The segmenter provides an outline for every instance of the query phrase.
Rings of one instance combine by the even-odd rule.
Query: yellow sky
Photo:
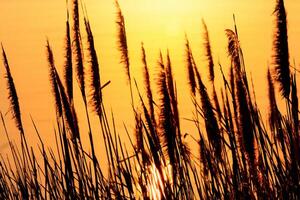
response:
[[[247,70],[253,74],[254,83],[257,88],[257,96],[263,109],[266,105],[265,75],[267,63],[271,61],[272,36],[274,16],[272,16],[275,0],[157,0],[119,0],[125,18],[131,63],[131,71],[142,87],[141,77],[140,44],[143,40],[148,55],[153,88],[155,90],[156,64],[160,49],[164,54],[169,47],[174,69],[174,73],[178,90],[181,118],[192,118],[192,107],[188,92],[184,58],[184,36],[185,32],[190,39],[196,60],[204,77],[206,72],[202,46],[202,30],[201,21],[204,17],[209,30],[215,62],[220,61],[226,71],[228,64],[226,53],[226,38],[223,30],[233,27],[232,14],[236,15],[241,43],[244,52]],[[44,138],[52,137],[51,132],[55,120],[53,100],[48,83],[48,72],[45,53],[45,42],[48,37],[53,48],[56,64],[60,71],[63,61],[62,53],[66,14],[65,9],[65,1],[59,0],[29,0],[25,1],[15,0],[6,1],[2,0],[0,8],[0,41],[5,47],[19,96],[21,109],[25,125],[29,135],[34,135],[29,115],[33,116]],[[129,89],[126,85],[125,72],[119,62],[119,55],[117,47],[114,0],[85,0],[86,5],[91,23],[101,67],[102,82],[111,80],[111,84],[104,91],[104,96],[108,110],[113,109],[117,122],[117,127],[120,133],[124,133],[123,121],[129,128],[133,128],[132,117],[127,113],[130,113]],[[298,67],[300,46],[298,37],[300,33],[300,18],[298,14],[300,9],[300,2],[293,0],[286,0],[286,8],[288,13],[290,48],[290,56],[295,59]],[[3,76],[4,72],[3,65],[0,63],[0,111],[5,114],[8,110],[6,87]],[[193,131],[189,122],[183,121],[184,133]],[[83,110],[78,109],[79,119],[84,122]],[[78,107],[82,106],[81,99],[77,98],[76,103]],[[9,124],[10,115],[6,114],[6,119]],[[78,89],[77,83],[73,88]],[[219,74],[218,67],[215,72]]]

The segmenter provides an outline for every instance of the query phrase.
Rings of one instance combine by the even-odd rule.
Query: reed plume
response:
[[[117,11],[117,17],[116,21],[118,34],[118,48],[121,54],[121,63],[124,65],[126,74],[127,76],[127,80],[129,84],[130,89],[131,103],[132,107],[134,107],[134,103],[132,86],[131,82],[130,65],[128,51],[127,38],[126,33],[126,29],[124,17],[121,10],[118,0],[115,0],[115,4]]]
[[[289,98],[290,90],[290,71],[289,66],[290,68],[289,57],[288,39],[287,28],[287,24],[286,13],[285,9],[284,2],[283,0],[277,0],[276,6],[275,9],[274,14],[276,18],[276,25],[274,34],[273,45],[273,62],[275,74],[276,81],[278,82],[280,91],[282,96],[286,98]]]
[[[172,101],[176,101],[174,85],[173,75],[172,70],[172,66],[170,57],[169,50],[167,50],[167,54],[166,61],[165,70],[167,86],[171,100]]]
[[[207,26],[204,20],[202,18],[202,22],[204,30],[204,45],[205,55],[208,62],[209,74],[209,80],[212,82],[214,82],[215,75],[214,72],[214,64],[212,54],[210,42],[209,35],[208,31]]]
[[[102,98],[101,85],[99,69],[99,65],[97,55],[95,48],[93,35],[90,26],[89,20],[85,17],[84,19],[86,31],[87,33],[87,48],[89,56],[90,70],[90,75],[91,81],[90,86],[91,92],[90,96],[90,100],[89,102],[95,112],[100,116],[101,114],[101,108]]]
[[[192,54],[188,38],[187,39],[187,35],[186,38],[186,42],[185,46],[186,46],[185,50],[186,64],[188,74],[188,78],[189,82],[188,82],[190,87],[191,93],[192,94],[195,96],[196,92],[196,84],[194,71],[193,66]]]
[[[72,43],[73,43],[72,49],[73,49],[74,62],[77,79],[79,86],[84,100],[84,102],[86,97],[85,88],[85,74],[83,62],[83,56],[81,40],[80,32],[79,19],[78,0],[74,0],[72,1],[73,21],[73,25],[72,29],[73,39]]]
[[[230,55],[232,65],[234,65],[235,70],[240,71],[241,71],[241,65],[239,56],[240,46],[237,36],[234,31],[230,30],[231,29],[226,29],[225,32],[228,39],[228,44],[227,49],[229,57]]]
[[[174,88],[174,82],[172,70],[172,66],[170,57],[169,52],[169,50],[167,50],[166,66],[165,67],[166,81],[169,95],[171,104],[171,107],[173,114],[174,121],[176,124],[178,136],[180,137],[180,129],[179,116],[179,112],[178,110],[177,103],[176,88]]]
[[[143,69],[144,83],[146,91],[147,96],[148,104],[150,115],[153,124],[154,123],[155,125],[155,118],[153,102],[153,97],[150,82],[150,77],[148,67],[147,61],[146,54],[143,43],[141,45],[142,57]]]
[[[8,97],[10,104],[10,108],[13,118],[15,121],[17,127],[21,134],[24,134],[24,132],[21,118],[21,114],[20,110],[18,97],[14,82],[11,73],[6,54],[2,44],[1,43],[2,51],[3,62],[6,72],[5,77],[7,81]]]
[[[118,30],[118,48],[121,53],[121,63],[125,64],[124,65],[128,81],[129,82],[131,82],[130,69],[129,58],[128,54],[128,50],[126,34],[125,22],[124,17],[121,10],[120,6],[117,0],[115,0],[115,3],[117,11],[117,17],[116,22]]]
[[[160,129],[160,136],[162,137],[168,153],[169,159],[171,164],[175,164],[175,144],[176,133],[174,127],[173,119],[173,115],[171,105],[170,98],[167,86],[166,77],[165,71],[161,69],[159,75],[158,85],[159,89],[160,101],[159,109],[160,109],[159,119]],[[161,62],[161,66],[165,66],[162,64]]]
[[[56,112],[57,116],[60,117],[62,116],[62,108],[60,96],[59,89],[56,80],[55,70],[55,66],[52,49],[51,48],[48,40],[47,39],[46,50],[48,63],[49,69],[49,74],[50,82],[53,94],[54,95]]]
[[[221,119],[222,117],[221,111],[218,99],[217,93],[215,87],[214,81],[215,77],[214,68],[214,64],[211,47],[210,43],[209,34],[207,27],[207,26],[204,20],[202,20],[202,22],[204,30],[204,45],[205,55],[208,62],[209,75],[209,79],[212,84],[213,88],[213,92],[212,94],[214,105],[214,107],[218,115],[218,118]]]
[[[89,21],[86,15],[84,18],[85,27],[87,35],[87,48],[89,60],[88,62],[90,66],[89,65],[90,80],[89,85],[90,83],[89,100],[89,104],[95,113],[101,118],[102,114],[102,110],[101,106],[102,102],[102,91],[100,78],[99,65],[97,55],[95,48],[93,35],[91,30]],[[99,190],[97,182],[98,182],[97,165],[97,159],[95,155],[94,145],[91,127],[90,124],[88,112],[86,106],[86,113],[89,125],[89,135],[92,152],[93,163],[95,176],[95,184],[96,182],[95,191],[96,189],[95,195],[95,199],[99,198],[98,190]],[[76,116],[75,109],[73,109],[74,111],[73,116],[77,117]]]
[[[66,88],[66,92],[70,101],[74,100],[73,99],[73,78],[72,59],[72,55],[71,42],[70,29],[69,18],[68,16],[66,23],[66,27],[65,46],[65,60],[63,73],[64,81]]]

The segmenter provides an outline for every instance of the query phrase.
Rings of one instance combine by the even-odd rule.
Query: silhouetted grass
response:
[[[2,54],[11,112],[21,136],[21,148],[10,138],[10,134],[6,127],[5,119],[1,112],[1,119],[12,156],[5,159],[1,154],[0,165],[0,199],[177,199],[300,199],[300,158],[299,113],[296,78],[296,73],[289,70],[288,44],[287,39],[286,16],[283,0],[277,0],[275,13],[276,21],[274,44],[274,73],[269,68],[267,72],[269,111],[268,117],[262,117],[256,102],[253,82],[250,88],[236,25],[234,31],[226,28],[225,33],[228,39],[228,54],[231,64],[228,78],[224,74],[220,64],[223,81],[220,91],[215,89],[215,66],[207,27],[203,20],[204,33],[203,44],[209,72],[209,82],[205,83],[194,59],[189,41],[186,36],[185,53],[185,62],[192,101],[195,109],[192,121],[199,136],[198,140],[181,129],[177,98],[176,81],[172,71],[172,63],[168,50],[165,56],[161,53],[157,63],[159,72],[157,81],[158,91],[152,90],[146,52],[142,43],[142,52],[141,63],[145,83],[146,100],[142,98],[138,85],[134,81],[138,98],[137,105],[133,104],[133,91],[130,70],[124,18],[119,5],[116,0],[118,33],[118,49],[121,53],[121,61],[124,65],[129,82],[133,113],[135,117],[135,129],[133,134],[125,128],[129,141],[129,146],[124,145],[115,127],[114,116],[109,117],[104,106],[105,98],[101,90],[110,82],[102,85],[100,79],[99,59],[94,44],[94,38],[87,15],[84,10],[84,22],[87,41],[81,41],[81,35],[78,0],[73,0],[70,7],[73,21],[69,24],[69,16],[66,24],[65,59],[63,81],[56,69],[54,56],[48,40],[46,47],[46,54],[49,70],[49,78],[56,110],[55,143],[56,150],[47,147],[46,142],[42,141],[33,119],[32,122],[39,140],[37,152],[27,145],[27,139],[23,128],[19,100],[6,54],[2,46]],[[82,143],[82,133],[77,119],[76,108],[73,102],[73,70],[75,70],[85,109],[89,140],[89,149],[84,149]],[[285,113],[279,110],[275,83],[279,85],[281,95],[285,98],[286,106]],[[102,152],[99,158],[95,151],[94,134],[101,134],[104,146],[100,148]],[[99,119],[99,130],[92,132],[90,121],[90,114],[96,114]],[[106,154],[107,166],[100,166],[99,159],[105,159]],[[159,101],[154,103],[153,92],[158,93]],[[195,140],[190,143],[185,142],[187,136]],[[84,61],[83,49],[86,49],[86,56]],[[196,156],[191,149],[197,149]],[[91,81],[86,85],[85,80]],[[89,112],[89,106],[93,112]]]

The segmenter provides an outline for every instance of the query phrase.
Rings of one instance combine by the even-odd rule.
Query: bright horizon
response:
[[[258,103],[262,111],[267,108],[266,95],[266,75],[267,63],[271,64],[272,46],[272,39],[274,27],[274,17],[272,13],[274,9],[275,1],[247,0],[240,1],[232,0],[200,0],[166,0],[162,2],[158,0],[119,0],[125,19],[132,76],[138,80],[140,90],[143,90],[140,44],[144,42],[151,74],[152,90],[156,89],[155,85],[158,55],[160,50],[165,54],[169,48],[179,96],[179,105],[185,105],[180,109],[181,118],[192,118],[193,107],[188,88],[186,70],[184,63],[184,33],[188,35],[195,57],[203,77],[207,80],[207,68],[203,53],[203,38],[202,17],[208,26],[215,64],[215,71],[218,77],[220,73],[217,63],[220,62],[226,74],[229,66],[229,61],[227,57],[225,29],[233,27],[233,14],[235,14],[241,43],[248,73],[252,73],[257,94]],[[19,97],[23,122],[28,134],[36,138],[30,118],[31,114],[37,125],[44,139],[51,138],[55,121],[54,105],[49,83],[48,68],[45,51],[46,39],[48,38],[53,49],[56,65],[59,71],[62,72],[66,11],[65,2],[57,0],[45,1],[31,0],[25,1],[12,0],[1,2],[0,13],[0,40],[5,48]],[[119,53],[117,49],[117,37],[115,21],[116,17],[116,11],[114,1],[100,0],[85,0],[98,55],[102,84],[110,79],[111,83],[104,91],[104,100],[108,110],[112,109],[116,120],[117,130],[126,138],[123,121],[130,131],[134,128],[133,115],[126,114],[131,110],[129,91],[123,66],[119,62]],[[300,57],[295,53],[300,51],[299,40],[296,38],[300,35],[299,18],[298,12],[300,8],[300,3],[291,0],[285,2],[287,11],[290,54],[291,64],[294,58],[298,68]],[[6,85],[3,77],[4,67],[0,63],[0,96],[2,100],[0,104],[0,111],[5,114],[8,112],[8,105]],[[183,128],[187,132],[194,131],[194,125],[182,119]],[[83,111],[78,109],[79,121],[86,121]],[[5,118],[9,126],[14,127],[9,112]],[[75,104],[82,105],[81,97],[76,97]],[[7,142],[3,140],[0,144],[1,149]],[[74,89],[79,90],[75,80]],[[15,130],[14,135],[19,136],[15,128],[10,130]],[[86,130],[85,124],[81,129]],[[1,133],[4,127],[0,126]],[[87,39],[83,35],[83,40]]]

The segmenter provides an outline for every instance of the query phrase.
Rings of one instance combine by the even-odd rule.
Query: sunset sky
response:
[[[168,48],[170,51],[179,99],[181,117],[186,118],[192,118],[193,109],[187,85],[187,77],[184,62],[184,38],[185,32],[189,39],[201,73],[206,81],[206,64],[203,54],[203,30],[201,20],[204,19],[208,27],[215,63],[220,62],[227,74],[229,63],[226,52],[226,38],[223,30],[228,28],[233,29],[233,14],[235,14],[241,43],[245,58],[247,72],[252,73],[254,84],[257,90],[257,97],[262,110],[266,109],[266,66],[271,63],[272,47],[272,36],[274,28],[274,18],[272,14],[276,0],[133,0],[119,0],[125,18],[132,75],[143,89],[142,80],[140,43],[144,42],[150,68],[153,89],[155,89],[157,62],[160,49],[164,56]],[[57,67],[61,73],[63,61],[63,54],[66,14],[66,2],[61,0],[28,0],[24,1],[16,0],[1,1],[0,9],[0,39],[6,51],[19,97],[22,115],[26,129],[29,135],[36,137],[30,119],[31,114],[44,138],[50,137],[55,123],[54,105],[48,79],[48,70],[45,51],[46,38],[48,38],[53,49]],[[111,84],[104,89],[104,100],[108,110],[113,110],[119,132],[125,134],[123,122],[131,129],[133,128],[133,116],[131,112],[129,88],[126,84],[125,71],[119,61],[120,56],[117,49],[116,16],[116,10],[113,0],[84,0],[93,31],[100,66],[101,78],[103,83],[110,80]],[[300,34],[300,2],[295,0],[286,0],[286,7],[287,13],[291,64],[295,58],[296,67],[299,67],[300,55],[300,42],[298,38]],[[8,109],[6,84],[4,80],[4,68],[1,61],[0,68],[0,111],[4,114],[8,113],[5,118],[9,126],[13,126]],[[184,120],[183,125],[188,133],[193,131],[193,124]],[[78,109],[79,121],[85,121],[83,110]],[[82,99],[78,96],[75,102],[82,109]],[[0,141],[0,152],[5,145],[6,141]],[[220,74],[218,65],[215,69],[218,78]],[[74,87],[78,92],[78,86],[75,81]],[[1,133],[4,128],[0,125]],[[85,34],[82,41],[86,39]]]

